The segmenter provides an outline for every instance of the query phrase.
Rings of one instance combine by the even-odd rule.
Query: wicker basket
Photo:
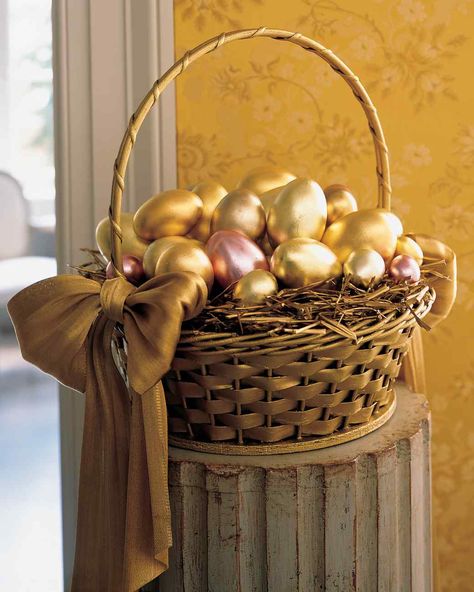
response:
[[[410,307],[402,311],[394,309],[381,318],[361,320],[352,330],[352,336],[345,336],[325,322],[316,327],[314,322],[290,334],[274,334],[264,331],[252,334],[183,332],[171,370],[165,380],[169,418],[170,443],[183,447],[229,454],[269,454],[326,447],[359,437],[372,431],[387,421],[395,410],[395,395],[393,386],[415,325],[430,309],[435,294],[428,286],[420,285],[410,293]],[[189,51],[154,85],[130,120],[115,164],[110,213],[113,231],[112,260],[118,274],[122,271],[121,260],[120,215],[125,172],[138,130],[165,87],[198,58],[233,40],[263,37],[289,41],[321,57],[347,82],[365,112],[374,143],[378,184],[378,207],[390,208],[390,182],[388,154],[383,132],[374,106],[359,80],[339,58],[315,41],[296,33],[272,29],[260,28],[222,34]]]

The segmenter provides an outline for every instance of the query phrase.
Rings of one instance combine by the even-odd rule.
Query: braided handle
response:
[[[136,135],[149,111],[157,101],[163,90],[195,60],[225,44],[237,40],[264,37],[288,41],[316,54],[324,60],[347,82],[365,112],[373,139],[376,158],[376,170],[378,182],[378,207],[390,208],[391,191],[388,152],[382,128],[375,108],[367,92],[359,80],[345,63],[319,43],[298,33],[262,27],[260,28],[223,33],[185,53],[153,86],[132,116],[122,141],[114,167],[109,217],[111,221],[112,241],[112,264],[116,275],[123,275],[120,217],[125,175],[131,151],[135,142]]]

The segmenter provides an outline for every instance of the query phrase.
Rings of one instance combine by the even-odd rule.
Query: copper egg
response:
[[[246,236],[238,232],[230,230],[223,230],[217,232],[211,236],[206,245],[206,251],[211,261],[214,271],[216,281],[224,288],[226,288],[254,269],[261,269],[268,270],[269,266],[265,255],[255,242]]]

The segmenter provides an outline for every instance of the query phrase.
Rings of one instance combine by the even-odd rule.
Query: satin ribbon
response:
[[[75,563],[72,586],[72,592],[134,592],[168,568],[168,550],[172,543],[167,470],[167,421],[166,404],[160,379],[169,368],[179,339],[182,321],[199,314],[206,302],[207,290],[204,280],[195,273],[176,272],[153,278],[137,289],[121,277],[102,283],[79,276],[59,276],[39,282],[20,292],[9,302],[8,307],[24,358],[58,379],[61,383],[85,394],[85,414],[79,492]],[[127,362],[128,389],[114,364],[111,346],[113,330],[117,322],[122,323],[128,347]]]
[[[408,236],[417,242],[423,250],[424,258],[423,263],[435,274],[429,282],[436,292],[436,298],[429,312],[423,320],[431,328],[435,327],[448,316],[455,301],[457,289],[457,268],[455,252],[443,242],[425,234],[409,234]],[[407,354],[403,359],[399,379],[405,381],[408,386],[415,392],[427,394],[426,377],[421,327],[416,327]]]

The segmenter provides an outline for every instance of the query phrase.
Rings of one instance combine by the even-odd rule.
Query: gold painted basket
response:
[[[435,293],[427,286],[421,284],[410,291],[408,306],[403,310],[395,308],[377,317],[360,320],[348,333],[323,320],[309,322],[294,332],[277,334],[265,330],[240,336],[237,332],[199,332],[184,329],[171,370],[165,379],[169,419],[170,444],[182,447],[228,454],[270,454],[326,447],[357,438],[378,428],[390,418],[396,405],[393,386],[415,325],[430,309]],[[388,153],[382,129],[375,108],[360,81],[338,57],[315,41],[300,34],[274,29],[260,28],[221,34],[188,52],[155,83],[131,118],[115,164],[110,213],[113,232],[112,260],[118,271],[122,271],[121,260],[120,215],[125,173],[138,130],[165,87],[197,59],[231,41],[261,37],[288,41],[321,57],[347,82],[365,112],[374,143],[378,186],[378,207],[389,209],[391,195]]]

